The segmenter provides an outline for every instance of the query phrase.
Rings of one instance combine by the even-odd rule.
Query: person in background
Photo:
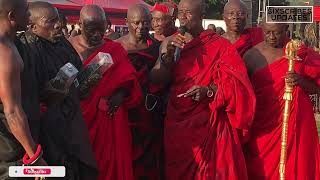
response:
[[[155,40],[149,36],[149,32],[151,25],[151,15],[149,10],[145,7],[139,4],[128,7],[127,22],[129,31],[128,35],[123,36],[116,41],[122,44],[122,45],[127,52],[131,62],[138,74],[138,79],[142,88],[143,98],[137,106],[129,110],[129,122],[132,134],[133,150],[133,166],[135,179],[143,179],[145,178],[155,180],[160,179],[160,154],[162,145],[161,136],[163,118],[161,116],[162,109],[160,95],[161,91],[161,87],[156,86],[150,82],[149,75],[151,69],[154,65],[158,57],[160,44]]]
[[[225,32],[223,28],[221,27],[216,27],[216,33],[221,36],[224,34],[225,34]]]
[[[241,57],[245,54],[244,53],[255,45],[263,41],[263,34],[261,28],[245,28],[248,15],[247,10],[247,8],[243,1],[239,0],[229,0],[224,7],[223,18],[226,24],[227,30],[222,36],[231,42],[233,45],[237,50]]]
[[[34,165],[45,166],[46,164],[42,157],[44,150],[42,146],[39,142],[41,121],[40,120],[40,113],[38,85],[33,62],[26,53],[22,43],[16,38],[16,31],[23,31],[27,29],[27,24],[30,14],[28,11],[28,5],[26,0],[0,0],[0,64],[0,151],[0,179],[5,180],[13,179],[9,175],[9,166]]]
[[[110,40],[115,40],[121,37],[119,33],[114,31],[112,28],[112,24],[110,20],[109,19],[105,20],[107,21],[107,30],[106,28],[105,38],[112,39]]]
[[[90,63],[94,61],[98,53],[102,53],[109,54],[113,64],[106,71],[96,85],[91,88],[90,86],[82,88],[83,94],[88,94],[81,99],[81,108],[90,136],[90,141],[94,151],[95,157],[98,163],[99,171],[99,180],[133,180],[132,155],[132,150],[131,135],[128,120],[128,109],[138,106],[142,98],[139,84],[137,79],[137,75],[127,56],[127,53],[120,44],[108,39],[103,39],[106,28],[106,17],[102,8],[96,5],[85,5],[80,12],[80,25],[82,34],[69,39],[69,40],[78,53],[86,67],[90,66]]]
[[[210,29],[214,31],[215,33],[216,31],[216,26],[213,24],[209,24],[207,27],[207,29]]]
[[[169,100],[164,128],[165,168],[165,176],[166,180],[189,179],[211,179],[234,180],[247,180],[247,170],[240,140],[242,134],[237,132],[248,131],[252,123],[255,109],[255,96],[242,59],[229,41],[210,30],[203,30],[202,21],[205,14],[206,6],[205,0],[181,0],[178,6],[178,18],[182,26],[186,27],[186,35],[177,34],[166,39],[161,46],[159,59],[151,72],[150,77],[153,83],[160,84],[171,84]],[[181,48],[180,59],[175,60],[175,47]]]
[[[39,89],[41,94],[40,99],[42,103],[41,116],[41,131],[40,141],[46,150],[43,154],[49,166],[58,165],[66,167],[66,179],[71,180],[91,180],[97,178],[97,168],[90,143],[89,136],[82,114],[80,107],[80,103],[79,92],[74,83],[66,90],[61,90],[49,83],[56,76],[60,69],[67,63],[72,63],[80,72],[82,69],[82,63],[76,51],[63,35],[58,12],[50,3],[38,1],[29,4],[30,18],[30,29],[19,38],[28,49],[28,51],[34,58],[36,69],[36,74],[37,80],[40,85]],[[57,98],[55,102],[44,104],[52,91],[61,91],[62,97]]]
[[[244,58],[257,100],[256,112],[250,133],[250,137],[249,141],[246,145],[246,159],[249,179],[270,180],[279,180],[279,166],[281,147],[281,138],[283,122],[283,113],[285,104],[283,99],[286,83],[294,87],[288,123],[287,159],[285,165],[285,179],[295,179],[316,180],[320,179],[320,154],[319,142],[312,104],[309,97],[310,94],[316,94],[320,92],[320,55],[312,49],[303,45],[297,52],[297,56],[302,60],[295,63],[294,72],[288,73],[288,60],[284,53],[284,49],[288,40],[286,33],[288,26],[285,24],[266,22],[266,18],[263,18],[261,26],[264,33],[264,41],[258,44],[244,54]]]
[[[152,13],[152,29],[156,32],[150,36],[161,42],[162,41],[167,37],[172,35],[177,32],[177,26],[176,28],[175,23],[177,16],[177,5],[171,2],[165,2],[161,3],[156,3],[152,9],[151,11]]]
[[[59,14],[59,20],[61,24],[63,35],[64,33],[65,38],[69,38],[69,35],[67,25],[67,21],[66,17],[62,14]]]
[[[78,25],[76,24],[77,25],[72,24],[71,27],[71,29],[69,33],[69,37],[73,37],[79,35],[81,33],[79,29],[78,30]]]

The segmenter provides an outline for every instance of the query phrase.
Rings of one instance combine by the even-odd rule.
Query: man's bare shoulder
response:
[[[15,70],[21,70],[22,66],[23,68],[23,63],[19,54],[15,46],[11,41],[4,38],[0,38],[0,54],[1,54],[0,58],[0,62],[1,66],[0,67],[0,71],[2,71],[9,72]]]
[[[10,60],[7,58],[12,58],[13,54],[14,56],[14,50],[15,46],[12,41],[11,43],[10,40],[5,39],[7,38],[1,38],[0,36],[0,52],[1,56],[0,57],[0,61],[6,61]]]
[[[128,45],[129,35],[124,35],[126,36],[123,36],[113,42],[115,42],[120,43],[124,49],[130,49]]]
[[[128,39],[128,35],[124,35],[126,36],[123,36],[115,40],[115,42],[122,43],[120,44],[125,44],[125,43]]]

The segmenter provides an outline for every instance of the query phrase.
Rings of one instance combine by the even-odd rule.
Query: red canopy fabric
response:
[[[83,5],[90,4],[96,4],[102,7],[106,13],[106,14],[111,21],[113,25],[125,25],[125,20],[128,7],[133,4],[143,4],[150,8],[151,8],[151,6],[147,4],[142,0],[46,0],[46,2],[48,2],[52,4],[56,7],[58,8],[59,12],[65,15],[69,23],[77,23],[79,20],[79,14],[81,9]],[[28,0],[28,2],[33,2],[38,1],[40,0]]]
[[[314,16],[313,14],[314,18],[313,16],[315,22],[320,22],[320,6],[314,6]]]
[[[104,8],[120,9],[124,9],[127,10],[130,5],[135,4],[143,4],[149,7],[150,8],[151,6],[146,3],[142,0],[67,0],[74,3],[83,5],[90,4],[96,4]]]

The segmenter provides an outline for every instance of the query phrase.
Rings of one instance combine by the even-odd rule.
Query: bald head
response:
[[[37,1],[39,2],[34,2],[30,3],[29,7],[30,17],[30,28],[29,30],[38,36],[52,42],[56,42],[60,40],[60,39],[63,35],[62,31],[62,27],[60,21],[58,12],[56,8],[51,4],[47,2],[43,2]]]
[[[229,0],[224,7],[223,18],[226,24],[227,29],[227,33],[231,33],[242,34],[245,28],[248,14],[247,15],[247,10],[246,6],[243,1],[239,0]]]
[[[281,23],[266,22],[266,17],[263,17],[263,19],[261,23],[261,26],[263,30],[264,34],[265,43],[270,46],[276,48],[281,48],[284,46],[287,36],[286,32],[289,24]]]
[[[100,6],[94,5],[87,5],[82,8],[82,9],[80,13],[80,22],[81,36],[85,39],[88,46],[91,47],[95,47],[102,44],[104,42],[103,39],[105,33],[107,28],[107,19],[104,11]]]
[[[127,22],[129,33],[128,35],[136,39],[143,39],[147,37],[149,33],[149,31],[151,27],[151,14],[149,10],[145,5],[140,4],[136,4],[134,5],[133,5],[128,8],[127,17]]]
[[[130,18],[134,18],[136,16],[148,16],[150,17],[151,15],[149,9],[144,5],[140,4],[137,4],[133,5],[128,8],[127,16],[128,20]]]
[[[97,5],[86,5],[81,9],[80,14],[80,21],[106,21],[106,17],[105,13],[103,9]]]
[[[207,5],[205,0],[181,0],[179,4],[179,6],[182,4],[189,4],[194,7],[198,9],[199,9],[199,13],[201,13],[201,15],[205,15],[207,7],[209,6]]]
[[[240,8],[242,10],[247,12],[247,8],[245,3],[243,1],[239,0],[230,0],[225,4],[224,9],[224,11],[236,8]]]
[[[35,23],[39,20],[45,17],[46,17],[46,15],[54,13],[54,14],[58,14],[58,12],[56,8],[51,4],[47,2],[37,1],[38,2],[33,2],[29,4],[30,19],[31,23]]]

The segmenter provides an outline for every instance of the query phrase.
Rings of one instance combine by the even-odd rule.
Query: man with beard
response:
[[[289,85],[294,87],[291,105],[288,128],[287,155],[285,179],[298,179],[319,180],[320,172],[319,142],[312,104],[308,95],[315,94],[320,92],[320,55],[311,49],[304,46],[296,53],[303,60],[295,62],[294,73],[288,73],[288,60],[284,55],[284,48],[287,42],[286,32],[287,28],[287,24],[266,23],[264,17],[262,25],[265,41],[260,43],[250,50],[243,56],[257,97],[257,106],[255,116],[250,133],[250,140],[247,146],[246,159],[249,179],[274,180],[279,180],[279,165],[281,146],[281,138],[283,119],[284,102],[283,98],[285,86]]]
[[[149,77],[149,73],[155,63],[158,56],[159,48],[159,44],[155,41],[149,38],[149,32],[151,20],[151,14],[147,8],[139,4],[131,6],[128,10],[127,21],[129,32],[129,34],[117,40],[117,42],[120,42],[127,52],[130,59],[138,74],[138,79],[140,83],[144,97],[143,99],[137,107],[130,109],[129,114],[129,121],[133,139],[133,165],[135,178],[138,179],[143,177],[147,177],[151,179],[158,179],[159,177],[160,164],[159,164],[161,141],[160,139],[161,135],[161,106],[160,92],[161,88],[150,83]]]
[[[81,106],[84,117],[89,131],[91,143],[96,157],[99,169],[99,180],[133,180],[132,161],[132,151],[131,136],[128,121],[128,109],[138,105],[141,100],[141,96],[140,87],[136,77],[136,73],[127,56],[127,54],[121,45],[110,40],[102,40],[106,29],[106,17],[103,9],[95,5],[85,5],[80,12],[80,25],[82,34],[78,36],[71,38],[70,41],[81,57],[85,66],[89,67],[92,62],[98,53],[107,53],[112,57],[113,65],[106,70],[98,84],[91,90],[87,87],[88,96],[82,99]]]
[[[96,173],[96,166],[89,140],[88,132],[81,114],[79,96],[76,88],[73,84],[65,95],[66,96],[42,108],[41,123],[41,141],[45,149],[44,155],[49,165],[62,165],[66,167],[66,179],[95,179]],[[37,76],[43,100],[49,95],[49,92],[57,89],[47,86],[48,82],[54,78],[61,67],[67,63],[71,63],[80,71],[83,67],[80,59],[76,52],[65,38],[62,32],[57,9],[47,2],[35,2],[30,4],[29,10],[31,14],[30,19],[30,30],[21,36],[21,40],[28,48],[28,52],[33,54],[37,70]]]
[[[161,54],[155,66],[151,72],[151,78],[153,82],[161,84],[171,82],[170,95],[164,129],[165,167],[166,179],[207,179],[240,180],[247,179],[247,171],[239,137],[238,131],[248,130],[252,122],[255,108],[255,97],[249,80],[246,74],[246,69],[241,58],[229,42],[211,30],[203,31],[202,22],[206,6],[204,0],[181,0],[178,6],[178,17],[180,24],[186,28],[185,36],[178,34],[169,38],[162,43]],[[175,61],[174,54],[176,47],[181,48],[180,60]]]
[[[0,179],[9,179],[8,174],[9,166],[22,165],[22,163],[37,165],[46,165],[41,156],[42,152],[42,146],[37,144],[39,135],[40,125],[39,103],[36,79],[32,63],[29,59],[22,59],[18,51],[22,47],[21,43],[17,41],[15,46],[14,42],[16,38],[16,31],[21,31],[26,29],[29,16],[28,7],[26,0],[0,0],[0,65],[0,125]],[[21,160],[25,152],[26,154],[23,163]],[[31,159],[35,160],[39,159],[35,162],[27,162]]]
[[[165,2],[161,3],[156,3],[153,8],[152,11],[152,28],[155,32],[153,35],[154,38],[159,41],[163,41],[166,37],[170,36],[177,32],[177,28],[175,27],[175,23],[177,16],[177,7],[174,3],[170,2]]]
[[[261,28],[249,28],[245,29],[247,16],[247,8],[245,4],[240,0],[229,0],[226,4],[224,8],[223,18],[225,22],[227,27],[227,31],[222,36],[230,41],[237,50],[241,57],[245,54],[244,53],[255,45],[263,41],[263,36]]]

